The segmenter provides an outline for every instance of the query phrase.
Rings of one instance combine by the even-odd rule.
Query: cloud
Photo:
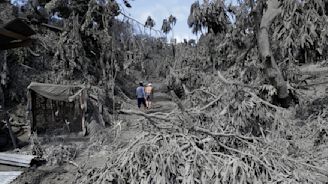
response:
[[[182,21],[187,21],[187,18],[189,14],[189,10],[188,7],[183,6],[185,7],[174,7],[170,13],[170,14],[174,15],[177,19],[179,22],[179,20]]]

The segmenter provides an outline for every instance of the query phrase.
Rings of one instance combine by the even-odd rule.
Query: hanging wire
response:
[[[131,20],[144,27],[144,34],[146,32],[145,29],[145,28],[144,24],[132,17],[125,14],[126,13],[120,12],[121,15]],[[153,28],[149,28],[153,31],[156,32],[160,32],[162,31]]]

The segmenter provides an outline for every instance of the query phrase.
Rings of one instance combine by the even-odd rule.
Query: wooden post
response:
[[[83,136],[86,136],[87,132],[87,130],[85,120],[85,109],[82,109],[82,116],[81,114],[82,118],[82,132]]]
[[[47,113],[48,113],[47,106],[48,99],[46,97],[42,97],[44,100],[42,104],[43,105],[42,109],[43,108],[42,114],[43,113],[44,122],[49,123]]]
[[[32,112],[31,121],[31,132],[35,131],[36,129],[36,122],[37,124],[36,118],[36,114],[35,110],[37,109],[35,109],[36,103],[36,95],[34,91],[31,91],[31,104],[32,102],[31,109],[31,114]]]
[[[85,116],[87,108],[87,101],[86,92],[84,89],[81,93],[80,100],[80,108],[82,112],[81,119],[82,117],[82,132],[83,136],[86,136],[87,132],[87,129],[85,121]]]
[[[9,121],[9,116],[7,111],[5,114],[5,120],[7,127],[9,133],[14,147],[16,150],[17,146],[16,139],[14,134],[13,133],[10,122]]]
[[[54,104],[53,106],[54,101],[52,100],[50,100],[51,108],[52,119],[52,123],[56,122],[55,121],[55,113]]]

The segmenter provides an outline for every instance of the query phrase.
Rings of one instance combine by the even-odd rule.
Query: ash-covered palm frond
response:
[[[127,8],[131,8],[132,7],[128,0],[123,0],[124,4]]]
[[[175,25],[177,21],[176,17],[172,15],[170,15],[168,19],[169,23],[173,25]]]
[[[171,30],[171,26],[168,20],[166,19],[164,19],[163,22],[161,29],[163,32],[163,33],[168,34]]]
[[[150,28],[152,28],[156,25],[155,22],[151,17],[152,16],[148,16],[144,26]]]

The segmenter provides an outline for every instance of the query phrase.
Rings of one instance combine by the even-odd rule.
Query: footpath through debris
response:
[[[26,148],[26,151],[31,150],[42,152],[42,157],[48,161],[42,166],[27,168],[19,168],[20,172],[13,184],[27,183],[32,184],[38,183],[43,184],[61,184],[87,182],[85,181],[79,181],[80,174],[87,171],[98,168],[99,169],[105,167],[108,159],[110,159],[112,153],[125,148],[138,137],[150,131],[147,119],[139,114],[146,114],[150,116],[154,114],[163,113],[168,113],[177,108],[177,104],[171,100],[172,98],[160,83],[153,84],[155,89],[153,105],[152,109],[138,109],[134,98],[122,105],[122,111],[131,113],[124,113],[120,114],[118,120],[115,121],[112,127],[103,128],[101,124],[89,125],[90,135],[84,138],[74,134],[63,136],[50,137],[42,139],[34,137],[32,140],[33,144]],[[12,170],[12,167],[4,166],[2,170]],[[3,173],[7,175],[8,173]]]

